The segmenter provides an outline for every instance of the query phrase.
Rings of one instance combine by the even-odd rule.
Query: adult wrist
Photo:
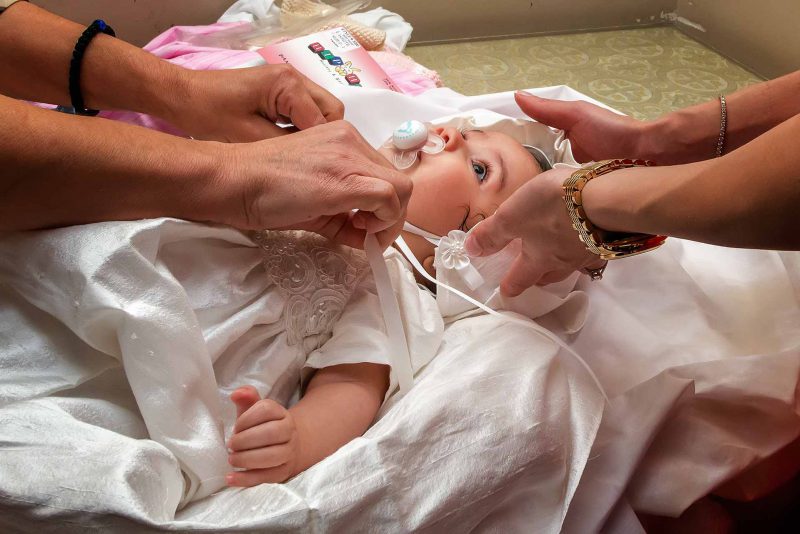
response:
[[[655,119],[641,122],[637,136],[637,143],[632,154],[638,158],[654,161],[660,164],[667,164],[674,156],[676,143],[680,143],[679,127],[680,119],[675,113],[670,113]]]
[[[191,70],[158,59],[158,67],[151,70],[147,78],[147,82],[141,84],[139,94],[135,96],[134,105],[139,109],[127,108],[135,111],[157,117],[177,126],[176,122],[181,115],[192,92],[190,80]]]
[[[268,140],[257,143],[232,143],[205,141],[192,141],[208,159],[203,159],[197,169],[202,176],[202,190],[197,192],[198,208],[203,215],[203,220],[231,226],[244,230],[262,230],[267,227],[264,221],[279,208],[278,192],[274,189],[275,180],[272,173],[279,167],[284,154],[272,146],[273,140]]]
[[[631,221],[636,218],[638,211],[638,200],[630,195],[631,189],[628,185],[630,174],[639,172],[637,167],[625,169],[620,169],[588,182],[583,189],[582,194],[583,208],[588,218],[598,227],[610,232],[628,232],[635,231]]]
[[[212,141],[182,140],[184,149],[177,159],[179,168],[175,171],[180,178],[180,185],[171,197],[176,204],[177,216],[184,219],[237,226],[238,220],[231,207],[241,207],[241,203],[237,198],[230,177],[230,145]]]
[[[186,77],[187,69],[170,63],[123,41],[100,35],[85,54],[82,81],[83,94],[87,106],[102,110],[121,110],[137,112],[158,117],[168,121],[188,91]],[[119,68],[112,67],[110,58],[114,58],[120,64]]]
[[[574,172],[563,183],[564,199],[573,227],[588,250],[605,260],[617,259],[652,250],[662,244],[667,237],[658,235],[642,233],[625,229],[624,218],[620,218],[618,210],[621,205],[630,210],[631,202],[625,201],[607,202],[614,195],[606,196],[606,202],[597,202],[597,189],[589,186],[596,184],[602,175],[615,174],[640,167],[651,167],[654,163],[644,160],[617,159],[597,162]]]
[[[706,160],[714,157],[720,130],[720,105],[718,99],[712,102],[674,111],[646,124],[641,138],[642,152],[646,158],[656,162],[660,165],[677,165]]]

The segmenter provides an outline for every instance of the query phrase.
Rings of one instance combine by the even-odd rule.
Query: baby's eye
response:
[[[486,178],[487,174],[487,167],[483,163],[477,162],[473,162],[472,165],[473,170],[477,177],[480,183],[483,183]]]

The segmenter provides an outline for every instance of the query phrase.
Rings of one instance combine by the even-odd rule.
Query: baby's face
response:
[[[501,203],[526,182],[542,171],[535,158],[512,137],[498,132],[486,132],[475,130],[462,132],[452,127],[438,127],[431,129],[442,137],[446,144],[443,151],[433,155],[420,152],[418,162],[404,172],[412,178],[414,188],[408,207],[407,219],[415,225],[430,232],[444,236],[452,229],[461,229],[465,231],[495,212]],[[384,156],[391,157],[388,150],[383,149]]]

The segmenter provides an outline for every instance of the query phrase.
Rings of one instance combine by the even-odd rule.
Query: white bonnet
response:
[[[574,288],[579,276],[577,272],[562,282],[541,287],[533,286],[515,298],[502,297],[499,292],[499,285],[520,250],[520,242],[516,240],[494,256],[469,258],[463,250],[464,232],[454,231],[442,239],[436,252],[437,264],[437,282],[447,284],[495,310],[509,310],[533,319],[550,313],[567,332],[575,332],[581,328],[586,317],[587,297],[585,293]],[[570,143],[561,130],[556,130],[535,121],[511,118],[486,110],[471,110],[469,114],[448,116],[432,121],[433,125],[503,132],[521,143],[541,149],[553,163],[575,167],[579,166],[572,155]],[[476,306],[440,286],[437,290],[437,303],[444,319],[453,319],[477,311]],[[472,267],[479,273],[479,277],[465,275],[466,271],[473,271]],[[462,269],[453,268],[454,260]],[[463,269],[465,262],[471,264],[467,269]],[[443,262],[445,256],[449,261]]]

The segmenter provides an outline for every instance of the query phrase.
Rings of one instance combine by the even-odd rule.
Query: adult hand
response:
[[[296,131],[275,126],[276,121],[291,122],[297,128],[301,130],[343,118],[344,106],[338,99],[288,65],[267,65],[259,67],[216,71],[200,71],[182,70],[170,106],[159,115],[196,139],[232,142],[247,142],[261,140]]]
[[[603,264],[598,257],[587,250],[572,227],[562,196],[562,183],[574,170],[566,168],[549,170],[535,177],[519,189],[501,205],[495,213],[475,227],[465,243],[468,254],[483,256],[498,252],[514,239],[522,239],[522,250],[501,283],[501,292],[508,296],[516,296],[532,285],[544,285],[562,280],[575,271],[586,267],[595,268]]]
[[[535,120],[552,127],[564,130],[571,142],[573,154],[578,161],[583,162],[619,158],[648,158],[653,156],[645,146],[649,141],[645,131],[647,123],[608,110],[584,101],[567,101],[544,99],[525,92],[516,92],[515,100],[522,111]]]
[[[344,121],[336,121],[289,135],[257,143],[218,145],[222,153],[219,179],[210,185],[215,190],[202,192],[210,205],[218,207],[220,199],[228,212],[211,214],[211,219],[244,229],[303,229],[316,232],[342,244],[362,248],[366,232],[376,233],[381,246],[387,246],[400,234],[412,188],[411,180],[396,170],[364,140],[351,124]]]

